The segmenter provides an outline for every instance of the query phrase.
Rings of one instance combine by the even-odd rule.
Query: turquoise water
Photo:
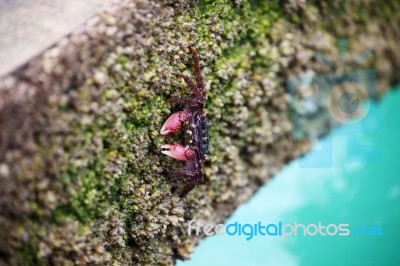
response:
[[[322,144],[332,141],[333,164],[331,168],[301,168],[300,165],[308,160],[318,160],[318,151],[313,151],[288,165],[266,185],[247,203],[238,208],[226,224],[237,222],[254,224],[260,221],[264,224],[290,223],[315,224],[349,224],[348,229],[354,230],[361,226],[369,228],[373,226],[380,227],[382,235],[368,235],[363,229],[359,235],[352,230],[348,236],[302,236],[289,236],[284,239],[278,236],[255,236],[248,241],[242,236],[215,235],[204,240],[197,248],[190,261],[178,263],[178,266],[213,265],[219,266],[252,265],[288,266],[295,265],[317,266],[322,265],[400,265],[400,140],[400,87],[385,96],[379,105],[371,104],[368,116],[360,122],[362,127],[372,124],[378,125],[377,130],[363,133],[358,140],[374,147],[374,153],[366,152],[353,142],[347,142],[346,134],[350,129],[345,125],[335,130],[328,136],[322,140]],[[355,164],[350,158],[357,159]]]

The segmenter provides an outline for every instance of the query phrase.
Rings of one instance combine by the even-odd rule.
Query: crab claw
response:
[[[190,117],[190,113],[189,113],[185,111],[181,111],[171,115],[165,122],[161,129],[160,134],[163,135],[168,135],[179,131],[181,127],[182,123],[186,122]]]
[[[190,159],[194,157],[196,153],[187,146],[186,147],[179,144],[166,144],[161,146],[162,153],[166,155],[170,156],[178,160],[182,160],[185,161]]]

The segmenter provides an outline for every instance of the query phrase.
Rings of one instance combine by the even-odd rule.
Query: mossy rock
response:
[[[348,58],[353,61],[368,48],[373,50],[374,56],[360,67],[374,67],[378,74],[381,94],[388,85],[398,81],[394,71],[400,67],[400,55],[398,50],[400,10],[399,3],[371,1],[244,1],[220,0],[214,1],[124,1],[99,14],[85,25],[85,30],[70,35],[16,72],[2,78],[0,84],[0,264],[15,265],[170,265],[177,259],[187,259],[202,236],[187,236],[187,222],[191,220],[218,223],[223,222],[239,204],[243,203],[287,162],[305,152],[310,144],[292,140],[285,82],[290,77],[331,73],[330,68],[316,60],[316,52],[322,52],[335,63],[341,62],[335,42],[340,38],[348,38],[349,48],[356,53]],[[168,179],[164,170],[183,165],[159,152],[162,144],[184,141],[182,134],[165,137],[158,134],[161,126],[170,113],[178,110],[165,103],[170,96],[189,95],[186,85],[174,76],[177,72],[192,75],[192,58],[188,50],[191,45],[198,50],[207,91],[206,111],[210,122],[210,159],[202,164],[206,183],[197,187],[182,201],[178,196],[183,183]],[[325,113],[318,113],[309,129],[316,137],[325,134],[335,125]]]

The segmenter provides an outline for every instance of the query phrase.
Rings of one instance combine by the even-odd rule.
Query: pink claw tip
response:
[[[190,115],[189,113],[184,111],[180,111],[171,115],[165,122],[161,129],[160,134],[163,135],[168,135],[179,131],[181,127],[182,122],[186,122],[189,119]]]
[[[166,155],[170,156],[178,160],[184,160],[182,161],[188,160],[194,157],[195,155],[195,151],[191,150],[190,148],[186,146],[186,147],[179,144],[166,144],[161,146],[162,153]]]

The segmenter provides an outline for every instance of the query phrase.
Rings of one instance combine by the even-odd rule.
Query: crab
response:
[[[197,52],[195,48],[191,47],[190,50],[194,58],[194,65],[195,83],[187,76],[178,73],[176,77],[184,80],[192,94],[192,98],[179,97],[171,97],[168,101],[172,106],[177,105],[184,105],[184,109],[171,115],[165,122],[160,131],[160,135],[169,135],[178,132],[184,124],[185,128],[185,146],[178,143],[170,144],[161,145],[161,152],[178,160],[186,161],[186,167],[182,169],[173,169],[167,172],[170,177],[174,177],[188,181],[180,193],[181,198],[185,197],[196,185],[204,182],[201,165],[201,160],[207,159],[208,143],[208,124],[206,115],[204,111],[206,96],[203,80],[201,74],[199,60]]]

